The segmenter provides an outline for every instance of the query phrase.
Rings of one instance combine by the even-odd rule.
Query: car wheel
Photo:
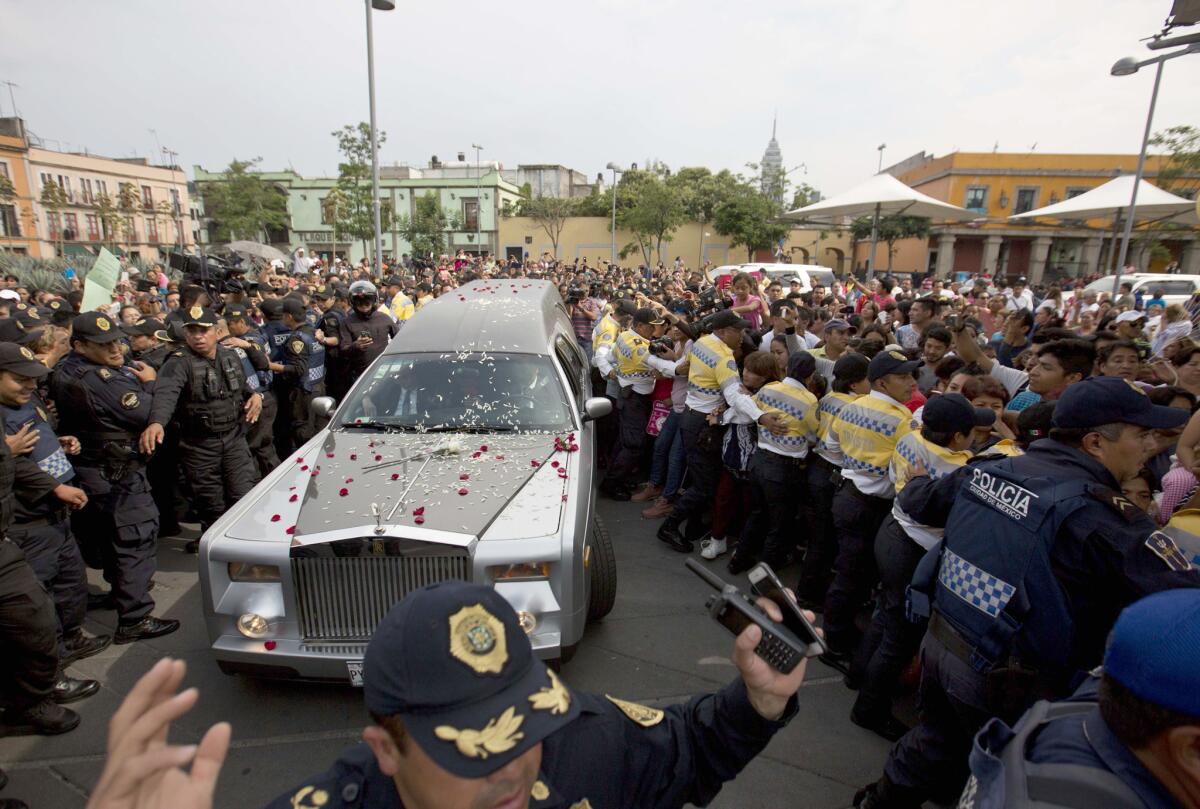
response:
[[[610,537],[599,516],[595,517],[590,541],[591,555],[589,566],[590,581],[587,617],[589,621],[597,621],[609,614],[615,604],[617,585],[617,569],[615,555]]]

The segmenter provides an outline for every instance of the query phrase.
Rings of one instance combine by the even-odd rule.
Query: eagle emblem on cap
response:
[[[106,332],[110,330],[111,326],[110,322],[106,318],[102,317],[97,317],[95,324],[98,329],[103,332]]]
[[[189,316],[194,319],[200,319],[203,315],[203,308],[198,305],[194,305],[189,311]]]
[[[32,351],[26,347],[20,347],[20,352],[23,357],[28,360],[36,361],[36,358]]]
[[[449,618],[450,654],[479,674],[491,673],[499,675],[508,659],[504,627],[500,620],[491,614],[480,604],[464,607]]]
[[[29,308],[27,311],[28,315],[31,319],[40,319],[40,316],[37,311],[33,308]]]

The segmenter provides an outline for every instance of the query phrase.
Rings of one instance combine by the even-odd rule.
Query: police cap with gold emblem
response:
[[[494,772],[576,718],[579,711],[576,698],[557,677],[537,658],[512,606],[492,587],[448,580],[412,592],[392,608],[376,628],[365,654],[363,677],[366,707],[376,716],[399,716],[408,734],[439,766],[462,778],[479,778]]]
[[[72,337],[86,340],[90,342],[105,344],[122,339],[124,333],[114,319],[103,313],[93,312],[89,312],[79,315],[72,324]]]
[[[313,289],[311,296],[313,300],[323,301],[331,299],[333,295],[333,292],[331,287],[325,284],[320,284]]]
[[[129,325],[122,325],[121,330],[126,334],[130,336],[155,336],[157,332],[165,328],[164,323],[160,320],[152,318],[141,318],[136,323]]]
[[[1089,377],[1067,387],[1057,402],[1053,416],[1053,426],[1057,428],[1086,429],[1105,424],[1124,423],[1152,429],[1173,429],[1183,426],[1190,416],[1188,410],[1155,405],[1142,388],[1120,377]]]
[[[29,348],[11,343],[0,343],[0,371],[7,371],[23,377],[32,378],[42,378],[48,374],[49,370],[43,363],[39,361]]]
[[[911,360],[901,351],[893,349],[882,351],[871,360],[868,367],[868,379],[872,382],[892,374],[910,374],[924,364],[922,360]]]
[[[12,318],[2,318],[0,322],[0,342],[14,343],[20,345],[28,345],[41,338],[44,330],[40,329],[27,330],[20,322]]]
[[[231,304],[226,305],[223,311],[223,316],[226,321],[236,320],[249,321],[249,314],[247,308],[243,304]]]
[[[210,308],[194,305],[187,309],[181,309],[182,317],[182,324],[185,326],[193,326],[212,327],[216,325],[217,321],[217,316]]]
[[[283,299],[281,311],[297,320],[301,321],[305,319],[306,311],[302,300],[296,297],[289,296]]]

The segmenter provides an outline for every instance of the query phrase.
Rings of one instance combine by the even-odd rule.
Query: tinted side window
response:
[[[566,373],[571,389],[577,400],[581,405],[587,379],[578,349],[561,336],[556,339],[556,354]]]

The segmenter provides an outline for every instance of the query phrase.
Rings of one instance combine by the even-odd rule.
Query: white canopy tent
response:
[[[1009,217],[1010,220],[1025,220],[1037,218],[1080,219],[1106,218],[1124,214],[1129,209],[1134,175],[1123,175],[1077,196],[1054,204]],[[1134,222],[1159,221],[1169,221],[1184,224],[1196,224],[1196,203],[1183,197],[1178,197],[1143,180],[1139,183]]]
[[[873,215],[871,246],[868,267],[868,279],[873,277],[880,216],[901,215],[935,219],[965,221],[980,218],[977,213],[938,200],[916,191],[889,174],[878,174],[850,190],[804,207],[785,213],[782,218],[798,221],[832,223],[839,217]]]

